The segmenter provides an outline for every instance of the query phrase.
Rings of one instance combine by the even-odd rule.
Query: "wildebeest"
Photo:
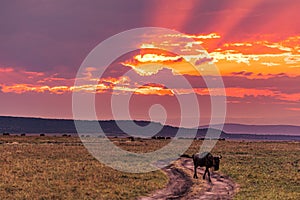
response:
[[[197,168],[200,167],[205,167],[205,171],[203,177],[204,180],[207,172],[208,175],[208,179],[210,183],[211,181],[209,168],[213,167],[216,172],[219,168],[220,159],[223,157],[221,156],[214,157],[211,153],[207,152],[204,152],[200,154],[193,154],[192,157],[185,155],[181,156],[184,157],[188,157],[193,159],[194,167],[194,174],[193,178],[198,178],[197,173]]]

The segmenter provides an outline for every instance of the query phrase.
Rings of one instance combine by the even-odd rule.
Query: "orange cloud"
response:
[[[174,34],[172,35],[168,34],[151,38],[151,43],[145,43],[141,44],[141,48],[149,51],[142,52],[131,59],[121,63],[125,66],[132,67],[139,75],[152,75],[158,73],[158,71],[164,68],[169,68],[176,74],[200,75],[198,70],[201,69],[201,75],[209,75],[209,67],[201,67],[196,70],[189,66],[189,62],[195,64],[198,59],[213,60],[205,63],[209,65],[215,63],[223,76],[229,76],[234,72],[246,71],[252,74],[250,78],[257,78],[262,79],[267,78],[271,75],[279,74],[284,72],[287,76],[296,76],[300,75],[300,36],[291,36],[279,41],[269,40],[269,35],[260,35],[258,40],[254,38],[240,41],[227,42],[223,44],[218,41],[220,44],[217,49],[212,48],[211,41],[219,40],[222,36],[216,33],[212,33],[205,35]],[[183,53],[179,55],[163,54],[157,50],[153,50],[152,48],[164,49],[166,46],[169,49],[177,49]],[[194,42],[183,40],[186,38],[193,38]],[[205,54],[205,48],[209,53]],[[177,37],[176,41],[171,39]],[[146,63],[148,66],[141,66]]]
[[[181,60],[183,58],[180,56],[168,56],[153,54],[146,54],[142,55],[138,55],[134,57],[136,61],[137,60],[139,62],[145,63],[150,62],[177,62]]]
[[[268,89],[264,89],[246,88],[226,88],[226,95],[229,97],[235,97],[242,98],[246,96],[252,96],[256,97],[261,96],[267,96],[272,97],[275,99],[283,100],[287,101],[291,101],[296,102],[300,100],[300,93],[291,94],[287,94],[275,91]]]
[[[222,76],[244,76],[250,79],[267,79],[271,77],[286,76],[300,76],[300,45],[299,47],[300,36],[293,36],[280,41],[271,42],[266,40],[251,40],[227,42],[207,54],[204,49],[199,48],[200,41],[204,46],[211,41],[220,39],[222,36],[216,33],[211,33],[206,35],[201,34],[195,35],[164,35],[165,43],[160,36],[150,44],[145,43],[140,46],[144,47],[130,59],[120,62],[125,66],[132,68],[138,74],[142,76],[154,75],[164,68],[171,69],[174,76],[181,75],[203,76],[210,75],[210,71],[213,64],[216,64]],[[87,80],[87,84],[80,86],[73,86],[74,80],[57,77],[57,74],[50,75],[40,72],[34,72],[22,70],[17,70],[9,68],[0,68],[0,79],[1,91],[6,93],[11,92],[20,94],[27,92],[49,92],[55,94],[62,94],[66,92],[77,92],[79,91],[100,93],[113,91],[117,93],[130,92],[146,95],[167,95],[196,93],[200,95],[222,95],[221,90],[215,89],[202,89],[196,88],[192,90],[188,90],[180,88],[167,88],[157,85],[144,85],[141,83],[132,83],[130,79],[124,76],[116,77],[99,78],[94,76],[96,69],[92,67],[88,67],[82,79]],[[292,101],[299,100],[299,94],[283,94],[269,89],[265,90],[238,88],[226,88],[226,92],[228,96],[243,98],[247,95],[258,96],[271,96],[276,99]],[[188,51],[178,55],[158,49],[153,49],[154,46],[158,48],[169,45],[173,48],[177,48]],[[187,43],[183,40],[176,40],[173,44],[167,37],[175,37],[192,38],[199,43],[189,42]],[[89,81],[98,80],[98,85],[89,84]]]
[[[269,89],[265,89],[245,88],[208,88],[195,88],[193,89],[173,89],[173,91],[177,94],[190,94],[194,93],[200,95],[221,96],[225,95],[228,97],[232,97],[241,98],[241,99],[247,96],[254,96],[252,97],[264,96],[271,97],[275,99],[287,101],[296,102],[300,101],[300,93],[288,94],[283,93]]]
[[[199,40],[213,39],[217,39],[221,38],[220,34],[216,33],[212,33],[208,34],[197,34],[199,35],[191,34],[168,34],[163,36],[166,37],[172,37],[185,38],[189,38]]]
[[[27,71],[22,69],[4,68],[0,68],[0,84],[8,85],[21,84],[33,85],[42,84],[48,85],[52,87],[53,87],[58,84],[67,85],[72,85],[74,81],[74,79],[69,79],[60,77],[56,77],[59,75],[57,74],[52,74],[50,75],[43,72],[41,72]]]
[[[162,96],[167,95],[172,96],[174,95],[174,91],[171,89],[165,88],[164,86],[156,84],[152,84],[148,85],[144,85],[137,88],[134,92],[135,94],[150,95],[157,95]]]
[[[225,94],[224,89],[220,88],[195,88],[191,89],[175,88],[167,88],[159,84],[155,84],[139,85],[139,83],[134,83],[130,84],[127,78],[120,78],[120,79],[110,78],[99,81],[99,84],[95,85],[69,86],[55,86],[51,87],[46,85],[18,84],[8,85],[0,84],[1,91],[5,93],[13,93],[20,94],[28,92],[32,92],[41,93],[48,92],[52,94],[63,94],[67,92],[81,92],[79,91],[87,92],[104,93],[108,92],[121,93],[132,92],[136,94],[145,95],[157,95],[162,96],[166,95],[170,96],[188,94],[208,95],[215,96],[221,96],[225,95],[228,97],[234,97],[242,99],[247,96],[252,96],[256,97],[261,96],[265,96],[280,100],[294,102],[300,102],[300,93],[295,93],[289,94],[283,93],[269,89],[241,88],[225,88]]]
[[[0,68],[0,72],[3,73],[13,72],[15,70],[12,68]]]
[[[8,86],[2,84],[1,87],[1,91],[5,93],[15,93],[20,94],[28,92],[32,92],[43,93],[47,91],[54,94],[62,94],[68,91],[70,91],[69,87],[65,86],[57,86],[53,87],[45,86],[40,86],[28,84],[16,84]]]
[[[293,108],[285,108],[288,110],[295,111],[299,112],[297,111],[300,111],[300,108],[296,108],[292,107]]]
[[[69,79],[54,77],[58,74],[48,76],[44,72],[40,72],[28,71],[20,69],[4,68],[0,68],[0,86],[2,92],[7,93],[15,93],[20,94],[28,92],[35,92],[40,93],[49,92],[55,94],[62,94],[68,91],[71,84],[73,84],[73,79]]]

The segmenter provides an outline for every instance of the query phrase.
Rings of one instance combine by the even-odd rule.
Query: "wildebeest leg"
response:
[[[210,182],[211,182],[210,173],[209,169],[207,168],[208,175],[209,181]]]
[[[197,166],[195,164],[194,169],[194,174],[193,178],[194,178],[198,179],[197,172]]]
[[[206,168],[203,176],[203,180],[205,180],[205,177],[208,170],[208,168]]]

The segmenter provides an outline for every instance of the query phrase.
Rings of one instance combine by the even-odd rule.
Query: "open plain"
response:
[[[220,170],[212,173],[212,185],[205,180],[192,178],[192,161],[186,158],[180,158],[167,169],[143,174],[134,174],[119,172],[104,165],[90,155],[83,145],[78,137],[44,136],[0,136],[0,199],[132,199],[145,198],[143,199],[169,198],[165,196],[155,196],[169,186],[169,194],[175,198],[190,199],[205,199],[209,194],[212,199],[222,198],[213,193],[223,194],[222,199],[300,199],[300,188],[299,184],[300,178],[300,142],[229,141],[219,141],[212,151],[213,155],[222,155]],[[112,138],[113,142],[125,150],[136,152],[150,152],[167,144],[169,140],[145,140],[139,139],[132,141],[126,138]],[[195,141],[186,153],[190,155],[198,151],[202,141]],[[166,172],[169,168],[179,173],[172,176]],[[181,186],[183,192],[179,192]],[[199,174],[204,172],[199,170]],[[167,191],[162,193],[167,195]],[[172,183],[170,187],[170,179]]]

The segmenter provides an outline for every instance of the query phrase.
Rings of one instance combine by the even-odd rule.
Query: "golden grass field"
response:
[[[75,137],[4,136],[0,136],[0,199],[133,199],[165,186],[169,179],[163,172],[159,171],[143,174],[134,174],[119,172],[103,165],[90,155],[81,142],[79,138]],[[223,155],[220,166],[220,173],[230,176],[240,187],[234,199],[300,199],[300,142],[261,142],[239,141],[219,141],[213,150],[213,154]],[[152,151],[164,145],[169,141],[159,140],[150,140],[130,141],[126,139],[113,139],[115,143],[128,150],[138,152]],[[187,153],[191,154],[198,151],[202,141],[195,141]],[[201,183],[196,185],[201,187]]]

